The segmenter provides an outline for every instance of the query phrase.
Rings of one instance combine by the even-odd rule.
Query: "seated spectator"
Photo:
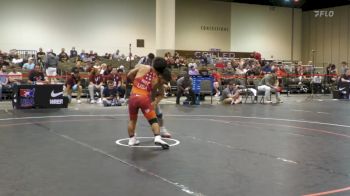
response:
[[[9,63],[6,61],[5,61],[3,56],[0,56],[0,66],[9,66]]]
[[[63,49],[62,47],[61,52],[58,56],[59,57],[59,61],[65,63],[63,62],[67,62],[69,58],[67,52],[66,54],[64,47]]]
[[[134,59],[134,55],[133,57],[132,53],[129,53],[129,56],[126,57],[126,61],[133,61]]]
[[[7,89],[11,88],[11,85],[9,83],[8,76],[6,68],[6,66],[2,66],[0,69],[0,102],[2,99],[2,91],[3,89]]]
[[[348,70],[345,70],[345,74],[344,74],[340,77],[339,84],[339,89],[341,97],[342,98],[344,98],[349,99],[350,85],[350,69],[346,69]]]
[[[108,64],[103,63],[102,65],[101,63],[100,73],[98,74],[105,76],[109,74],[108,72],[107,65]]]
[[[113,60],[120,60],[120,56],[121,57],[119,53],[121,51],[117,50],[116,53],[113,54],[112,57]]]
[[[227,62],[226,68],[224,70],[225,73],[231,75],[235,74],[235,70],[232,66],[231,62]]]
[[[345,75],[347,70],[348,70],[348,65],[346,61],[342,61],[344,62],[341,62],[340,69],[340,73],[341,75]]]
[[[81,65],[81,60],[77,60],[76,65],[71,69],[71,73],[80,72],[78,73],[83,72],[85,71],[83,67]]]
[[[68,78],[65,85],[66,85],[66,90],[69,101],[70,103],[71,101],[73,92],[77,92],[77,103],[80,104],[81,102],[80,98],[81,96],[82,91],[81,80],[79,73],[79,71],[75,70]]]
[[[215,67],[218,68],[224,69],[225,67],[225,63],[220,59],[216,62]]]
[[[46,84],[48,83],[45,79],[44,73],[43,73],[41,68],[39,64],[35,65],[34,69],[29,73],[28,82],[28,83],[35,84]]]
[[[21,84],[23,78],[22,77],[22,73],[17,71],[17,70],[16,66],[11,66],[11,71],[8,75],[9,83],[11,84],[12,88],[13,86]]]
[[[28,60],[28,62],[23,65],[22,69],[25,70],[33,70],[35,65],[33,61],[33,59],[31,56]]]
[[[197,63],[190,63],[189,65],[189,69],[190,68],[188,73],[190,76],[199,75],[199,72],[196,67],[197,67],[196,64]]]
[[[193,90],[192,89],[192,85],[193,81],[188,74],[184,74],[186,75],[182,77],[177,80],[177,89],[176,104],[180,104],[180,98],[184,93],[185,95],[190,102],[191,100],[191,105],[194,105],[195,103],[195,95]]]
[[[242,103],[242,97],[240,96],[238,87],[235,85],[234,81],[230,81],[226,88],[223,90],[220,101],[224,104],[235,104]]]
[[[265,93],[265,97],[266,103],[272,103],[271,99],[270,101],[271,92],[275,92],[276,97],[276,101],[277,103],[281,103],[283,102],[280,98],[280,90],[278,81],[277,76],[274,69],[270,71],[272,72],[271,73],[264,75],[263,79],[261,80],[259,85],[258,88],[259,91],[264,91]]]
[[[262,67],[262,71],[264,74],[271,73],[272,67],[272,65],[268,63],[266,65]]]
[[[79,59],[84,62],[88,62],[90,60],[88,54],[84,51],[86,50],[82,50],[79,56]]]
[[[12,59],[12,64],[19,65],[19,66],[22,65],[23,61],[23,59],[19,57],[18,53],[17,55],[16,53]]]
[[[114,82],[111,80],[109,80],[107,86],[107,88],[104,88],[103,93],[103,104],[105,107],[109,106],[113,106],[120,105],[119,101],[118,100],[118,91],[116,87],[114,86]]]
[[[117,90],[119,98],[124,98],[125,92],[125,87],[123,85],[123,81],[122,76],[123,70],[115,68],[113,68],[111,72],[106,78],[107,83],[109,82],[107,81],[112,81],[114,86]]]
[[[103,77],[100,73],[100,70],[96,67],[95,69],[94,67],[90,73],[89,78],[89,86],[88,84],[89,93],[91,100],[90,102],[91,104],[96,103],[94,96],[94,91],[99,90],[100,92],[100,97],[97,102],[98,103],[102,103],[103,93],[104,86],[103,85]]]

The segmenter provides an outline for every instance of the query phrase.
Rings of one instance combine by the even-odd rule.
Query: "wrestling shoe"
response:
[[[169,143],[168,145],[165,141],[163,141],[160,135],[157,135],[157,137],[156,135],[154,139],[155,145],[161,146],[163,150],[164,149],[169,149],[170,145],[169,147]]]
[[[134,146],[139,144],[140,142],[140,141],[136,139],[136,136],[132,136],[134,137],[129,138],[128,145],[130,146]]]
[[[171,138],[171,134],[169,133],[165,127],[161,127],[160,133],[161,137],[166,138]]]

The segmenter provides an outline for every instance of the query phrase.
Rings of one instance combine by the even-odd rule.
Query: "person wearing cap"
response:
[[[31,56],[28,60],[28,62],[23,65],[22,69],[25,70],[33,70],[35,66],[34,61],[33,63],[33,59]]]
[[[82,91],[81,80],[78,70],[74,70],[74,71],[68,78],[65,84],[66,88],[67,95],[69,99],[69,102],[71,102],[72,94],[73,92],[77,92],[77,103],[80,104],[81,102],[80,98],[81,96]]]

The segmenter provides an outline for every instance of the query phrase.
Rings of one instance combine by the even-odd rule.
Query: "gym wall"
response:
[[[255,50],[261,52],[263,58],[270,59],[276,59],[291,60],[292,42],[292,9],[290,8],[255,5],[246,4],[232,3],[231,6],[231,50],[245,52]],[[293,60],[300,60],[301,56],[301,19],[302,13],[300,9],[294,9],[294,18],[293,53]]]
[[[316,16],[314,11],[303,12],[303,26],[302,36],[303,40],[302,51],[302,58],[304,62],[311,61],[313,60],[312,50],[315,50],[314,58],[316,63],[316,66],[321,67],[326,66],[330,63],[336,64],[338,66],[341,61],[345,61],[350,62],[350,5],[346,6],[342,6],[330,8],[319,10],[320,11],[328,11],[327,15],[330,15],[325,17],[325,13],[321,16],[316,17]],[[333,11],[334,15],[330,17],[331,14],[330,11]]]
[[[42,46],[45,50],[52,48],[58,53],[62,47],[69,51],[73,45],[78,49],[80,54],[81,49],[97,51],[101,55],[107,52],[114,52],[118,49],[123,53],[127,55],[129,51],[129,43],[132,43],[132,52],[135,54],[144,55],[151,51],[155,51],[155,18],[156,12],[155,0],[105,0],[101,1],[89,0],[61,0],[57,1],[37,0],[1,0],[0,13],[0,22],[1,26],[0,37],[0,48],[6,51],[14,48],[19,49],[37,49]],[[145,39],[145,48],[136,48],[136,39]]]

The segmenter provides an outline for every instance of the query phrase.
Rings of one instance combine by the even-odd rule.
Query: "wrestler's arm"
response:
[[[159,104],[160,102],[164,97],[164,88],[163,84],[159,84],[159,83],[153,88],[157,88],[157,92],[158,92],[154,99],[154,101],[152,103],[153,106],[155,106]]]

